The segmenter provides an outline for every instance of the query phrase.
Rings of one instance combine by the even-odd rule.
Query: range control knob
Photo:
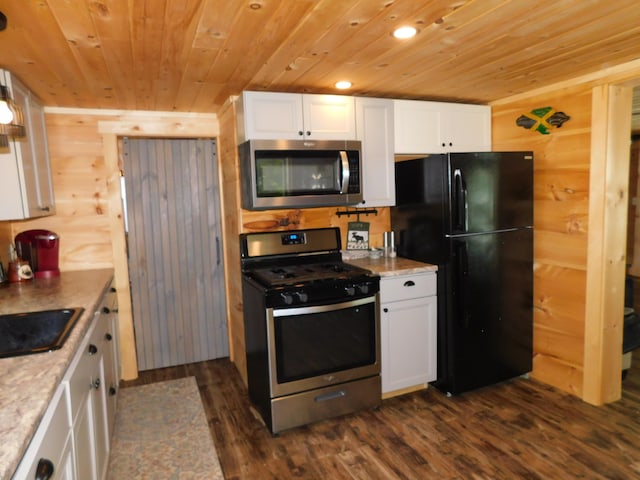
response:
[[[299,302],[301,302],[303,303],[308,301],[308,294],[305,292],[299,291],[301,292],[296,292],[296,296],[298,297]]]
[[[291,305],[293,302],[293,296],[290,294],[286,293],[282,293],[281,295],[282,299],[286,305]]]
[[[345,287],[345,293],[349,296],[354,296],[355,294],[355,287],[353,286],[349,286]]]
[[[369,285],[365,283],[366,284],[360,284],[358,287],[359,291],[363,294],[365,294],[369,293]]]

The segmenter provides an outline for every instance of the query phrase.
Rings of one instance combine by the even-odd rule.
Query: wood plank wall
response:
[[[591,118],[591,92],[589,88],[579,87],[570,90],[540,96],[493,107],[493,150],[514,150],[529,149],[534,151],[534,259],[534,377],[578,396],[582,396],[587,245],[589,197],[590,132]],[[519,127],[515,122],[518,117],[534,109],[550,106],[569,115],[571,119],[548,136]]]
[[[493,149],[533,149],[536,155],[534,182],[535,193],[534,334],[534,377],[597,405],[618,400],[621,391],[620,369],[622,310],[624,299],[624,272],[626,228],[627,179],[620,178],[628,173],[630,118],[630,102],[632,88],[640,83],[640,63],[630,62],[567,82],[542,88],[493,103]],[[516,126],[515,119],[521,114],[548,105],[571,116],[571,120],[548,135],[543,136]]]
[[[275,230],[287,230],[326,227],[340,227],[343,249],[346,244],[348,222],[357,220],[356,208],[349,208],[355,215],[347,216],[338,216],[335,212],[347,210],[343,208],[323,208],[252,211],[245,210],[240,207],[240,175],[237,155],[235,103],[230,100],[219,114],[220,129],[219,154],[224,167],[222,177],[224,196],[223,202],[226,246],[225,252],[229,330],[231,359],[236,365],[245,383],[247,382],[246,370],[241,281],[239,244],[238,237],[239,233]],[[390,230],[390,208],[377,208],[377,214],[361,215],[358,220],[370,223],[370,247],[382,246],[383,232]]]
[[[121,204],[118,195],[118,170],[119,166],[117,136],[172,137],[216,137],[219,132],[216,115],[206,114],[179,114],[163,112],[136,112],[50,109],[45,113],[56,203],[56,215],[18,222],[0,222],[0,243],[21,231],[33,228],[51,229],[60,235],[60,271],[82,270],[98,268],[115,268],[120,307],[119,318],[120,324],[123,379],[131,379],[137,376],[135,345],[130,307],[126,253],[121,237],[123,237]]]
[[[6,273],[8,269],[7,267],[9,259],[8,248],[9,244],[13,243],[13,239],[11,227],[11,222],[3,221],[0,224],[0,262],[3,266]]]

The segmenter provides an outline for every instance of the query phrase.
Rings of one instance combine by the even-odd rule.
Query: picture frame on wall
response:
[[[349,222],[348,226],[347,241],[347,250],[369,250],[369,223],[365,222]]]

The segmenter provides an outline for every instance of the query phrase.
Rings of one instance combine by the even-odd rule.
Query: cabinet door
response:
[[[453,152],[474,152],[491,151],[491,107],[482,105],[453,104],[443,103],[442,106],[443,111],[442,118],[443,124],[442,128],[443,136],[442,146],[446,151]]]
[[[14,77],[12,77],[11,84],[12,95],[17,105],[21,107],[24,115],[26,133],[26,137],[13,139],[18,158],[20,162],[22,170],[22,183],[24,187],[23,195],[24,213],[26,217],[38,216],[38,190],[36,158],[30,139],[32,134],[29,123],[31,118],[30,111],[29,91]]]
[[[13,138],[9,140],[9,147],[0,150],[0,160],[4,166],[0,178],[0,220],[13,220],[43,216],[54,213],[54,203],[43,107],[29,91],[16,77],[5,71],[0,71],[2,82],[8,84],[15,103],[23,109],[26,133],[26,137],[20,138]]]
[[[394,391],[428,383],[435,380],[437,375],[437,347],[436,332],[437,296],[431,296],[414,299],[382,304],[381,327],[381,377],[383,394]]]
[[[87,383],[85,393],[79,406],[79,412],[73,427],[73,436],[77,478],[85,480],[97,480],[95,465],[96,464],[94,435],[93,416],[92,410],[93,406],[91,399],[90,387]]]
[[[354,98],[349,96],[306,94],[302,96],[303,110],[304,138],[316,140],[356,140],[355,104]]]
[[[357,206],[365,207],[390,206],[395,205],[394,135],[394,123],[393,100],[358,97],[355,99],[356,113],[356,125],[357,139],[362,142],[363,163],[362,168],[364,201]]]
[[[56,479],[73,479],[74,475],[70,423],[68,412],[68,400],[65,386],[61,385],[55,393],[27,450],[12,479],[15,480],[34,479],[36,470],[41,462],[47,462],[54,471]]]
[[[104,348],[103,353],[98,360],[98,367],[92,378],[93,382],[93,389],[90,396],[94,438],[93,437],[95,452],[95,468],[97,479],[102,480],[106,478],[110,446],[110,441],[107,416],[107,384],[105,380],[105,357],[104,353],[107,346],[103,344]]]
[[[402,100],[394,100],[395,129],[395,154],[421,154],[455,152],[491,151],[491,107],[484,105],[477,105],[437,102]]]
[[[415,154],[438,153],[444,151],[441,144],[442,132],[442,112],[436,102],[428,102],[408,100],[394,100],[394,110],[395,154]]]
[[[31,212],[31,216],[36,216],[47,215],[55,213],[55,206],[49,153],[48,149],[44,109],[43,105],[32,95],[30,95],[29,102],[29,139],[31,146],[31,151],[34,156],[35,175],[37,196],[35,206],[35,211]]]
[[[302,96],[298,94],[263,92],[243,92],[239,113],[238,137],[240,141],[251,139],[272,139],[276,140],[291,139],[303,139],[303,119]]]

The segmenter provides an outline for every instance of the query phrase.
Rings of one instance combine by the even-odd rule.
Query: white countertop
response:
[[[54,393],[86,333],[103,294],[109,286],[113,275],[113,269],[61,272],[60,277],[49,279],[36,279],[21,283],[14,283],[0,287],[0,314],[8,314],[53,309],[83,307],[84,311],[61,349],[51,352],[0,359],[0,436],[2,443],[0,450],[0,480],[9,480],[18,465]]]
[[[344,262],[369,270],[381,276],[393,276],[437,271],[437,265],[428,264],[400,257],[386,257],[374,258],[367,257],[355,259],[343,259]]]

